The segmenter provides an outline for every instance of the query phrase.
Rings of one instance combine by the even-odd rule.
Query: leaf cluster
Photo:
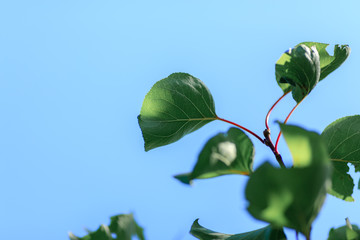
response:
[[[284,95],[275,103],[266,116],[266,127],[263,138],[245,127],[220,117],[216,114],[214,100],[209,90],[201,80],[186,73],[174,73],[156,83],[145,97],[138,120],[144,138],[146,151],[172,143],[193,132],[213,120],[218,120],[235,125],[225,133],[219,133],[209,139],[199,154],[197,162],[191,172],[174,176],[183,183],[189,184],[196,179],[205,179],[230,174],[244,175],[249,177],[244,197],[248,200],[248,211],[253,217],[271,224],[267,227],[251,232],[233,235],[217,233],[201,226],[196,219],[191,229],[191,234],[200,239],[287,239],[282,230],[283,227],[291,228],[310,239],[312,223],[318,214],[328,193],[347,201],[353,201],[352,194],[354,185],[351,177],[348,173],[348,163],[353,164],[358,172],[360,168],[360,116],[345,117],[332,123],[320,134],[286,123],[293,111],[317,85],[321,81],[340,66],[350,54],[350,48],[346,45],[335,45],[333,57],[326,50],[328,44],[312,42],[303,42],[285,52],[275,64],[275,78]],[[290,91],[296,105],[284,122],[280,124],[280,131],[275,146],[272,142],[267,122],[273,107]],[[254,146],[251,140],[244,131],[254,136],[272,151],[281,168],[274,167],[267,161],[253,171]],[[293,167],[286,168],[277,147],[281,133],[291,151]],[[332,230],[330,237],[337,233],[341,230]]]
[[[257,230],[233,235],[216,232],[201,226],[196,219],[189,232],[197,238],[203,240],[249,240],[253,239],[280,240],[287,239],[283,230],[284,227],[294,229],[296,234],[301,233],[306,239],[310,240],[312,224],[320,211],[328,193],[346,201],[354,201],[353,197],[354,181],[348,173],[350,163],[354,166],[356,171],[360,171],[360,115],[344,117],[333,122],[320,134],[298,126],[287,124],[289,117],[296,108],[316,86],[347,59],[351,49],[346,45],[335,45],[333,56],[326,51],[328,44],[313,42],[303,42],[290,49],[280,56],[275,65],[275,80],[284,93],[270,109],[265,118],[265,129],[262,137],[241,125],[220,117],[216,114],[214,101],[210,91],[201,80],[187,73],[175,73],[155,83],[144,99],[138,120],[145,144],[145,151],[173,143],[216,119],[234,125],[228,131],[219,133],[210,138],[200,152],[197,160],[191,172],[175,175],[176,179],[185,184],[190,184],[197,179],[204,179],[233,174],[248,176],[245,194],[248,203],[247,210],[255,218],[266,222],[267,226]],[[132,215],[119,215],[112,217],[110,226],[101,225],[98,230],[80,238],[70,234],[71,240],[85,240],[104,239],[131,240],[132,235],[144,240],[143,230],[135,222]],[[274,145],[271,136],[268,121],[271,112],[278,102],[290,92],[296,104],[283,123],[279,123],[280,131]],[[253,165],[255,151],[253,143],[247,134],[250,134],[270,149],[280,166],[276,167],[267,161],[254,170]],[[339,239],[360,239],[360,231],[356,225],[351,225],[347,219],[347,225],[330,231],[328,240]],[[293,166],[286,167],[277,148],[282,133],[291,153]]]
[[[70,240],[131,240],[134,235],[140,240],[145,240],[144,234],[143,232],[143,228],[138,225],[134,219],[133,214],[119,214],[121,215],[111,216],[111,221],[109,226],[105,225],[101,225],[96,231],[91,231],[87,230],[89,234],[83,237],[76,237],[73,233],[69,233]]]

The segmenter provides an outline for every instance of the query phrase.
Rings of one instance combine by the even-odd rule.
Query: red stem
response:
[[[302,99],[302,100],[295,105],[286,118],[284,122],[285,125],[294,111],[305,98]],[[280,132],[282,131],[280,131],[277,138],[275,145],[275,150],[277,153],[278,149],[277,151],[278,147],[278,144],[282,133]]]
[[[264,144],[265,143],[264,140],[255,133],[248,129],[240,125],[225,119],[217,117],[217,119],[228,123],[238,127],[239,128],[245,131],[246,131],[254,136],[261,142]]]
[[[270,115],[275,106],[282,100],[280,99],[282,99],[291,91],[287,91],[289,92],[284,93],[273,105],[268,112],[265,119],[265,123],[266,129],[270,129],[268,123]]]

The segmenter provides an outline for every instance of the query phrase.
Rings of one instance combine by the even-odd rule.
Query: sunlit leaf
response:
[[[348,163],[353,164],[357,170],[360,164],[360,115],[355,115],[339,119],[330,124],[323,132],[322,135],[327,145],[327,148],[334,167],[334,172],[332,178],[332,188],[329,193],[339,198],[349,201],[354,201],[351,196],[353,192],[354,184],[352,177],[348,174],[349,168]]]
[[[334,46],[334,55],[332,56],[328,53],[326,49],[329,44],[314,42],[302,42],[304,43],[299,43],[310,47],[315,46],[319,54],[320,58],[320,69],[321,67],[320,81],[326,77],[328,75],[339,67],[348,57],[351,51],[348,45],[341,45],[339,46],[338,44]]]
[[[282,229],[274,228],[270,226],[253,231],[239,234],[231,235],[233,234],[228,234],[218,233],[203,227],[199,224],[197,219],[192,225],[190,233],[197,238],[201,240],[261,240],[286,240],[286,236]]]
[[[241,130],[237,128],[231,128],[225,133],[220,133],[210,139],[206,144],[199,155],[198,160],[192,172],[188,174],[183,174],[175,176],[176,178],[184,183],[190,184],[191,180],[198,178],[199,179],[209,178],[227,174],[235,174],[248,175],[252,172],[252,168],[254,153],[254,147],[249,137]]]
[[[146,151],[175,142],[184,136],[196,130],[217,118],[215,111],[215,105],[211,93],[202,81],[186,73],[175,73],[155,83],[144,99],[138,120],[144,138]]]
[[[256,218],[270,223],[275,226],[292,228],[302,233],[306,236],[310,234],[311,225],[319,212],[325,199],[330,184],[331,170],[331,166],[328,155],[320,135],[295,126],[281,124],[281,128],[294,160],[294,167],[290,169],[283,168],[279,169],[272,166],[268,163],[263,163],[250,177],[246,189],[246,197],[249,202],[248,211]]]
[[[305,167],[313,164],[322,163],[328,163],[329,159],[325,143],[322,139],[318,133],[306,130],[302,128],[292,125],[280,124],[280,127],[283,134],[286,142],[289,148],[292,155],[294,167]]]
[[[305,45],[300,45],[295,47],[284,53],[276,63],[275,69],[276,79],[279,85],[284,92],[292,91],[293,98],[296,102],[300,102],[315,86],[319,82],[320,76],[320,58],[315,46],[310,48]]]

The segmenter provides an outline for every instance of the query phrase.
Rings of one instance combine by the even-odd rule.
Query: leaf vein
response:
[[[347,137],[338,144],[329,154],[331,156],[334,152],[335,151],[339,148],[340,144],[341,145],[346,141],[356,135],[360,134],[360,132],[357,132],[353,134],[352,135]]]
[[[184,94],[176,90],[173,89],[161,88],[168,91],[172,91],[178,94],[179,95],[180,95],[189,101],[193,106],[199,113],[199,114],[205,118],[205,116],[198,108],[191,99],[190,99]]]

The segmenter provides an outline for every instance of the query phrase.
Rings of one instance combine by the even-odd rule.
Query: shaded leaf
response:
[[[175,142],[184,136],[198,129],[208,123],[216,119],[215,106],[211,93],[202,81],[186,73],[175,73],[155,83],[144,99],[138,120],[144,138],[146,151]]]
[[[320,77],[320,58],[315,46],[310,48],[302,44],[295,47],[284,53],[276,63],[275,69],[276,79],[278,84],[284,92],[292,91],[293,98],[296,102],[300,102],[306,95],[308,95],[315,86],[319,81]]]
[[[83,237],[78,237],[71,233],[69,235],[70,240],[131,240],[133,236],[137,236],[139,240],[146,240],[143,233],[143,229],[138,225],[134,219],[132,214],[121,214],[111,217],[111,222],[109,226],[103,225],[100,226],[99,229],[93,232],[92,231],[88,231],[89,234]],[[115,234],[117,237],[113,238],[112,234]]]
[[[241,130],[237,128],[231,128],[225,133],[220,133],[210,139],[206,144],[199,155],[198,160],[192,172],[187,174],[183,174],[175,176],[176,178],[184,183],[190,184],[191,180],[198,178],[199,179],[210,178],[228,174],[236,174],[249,175],[252,171],[252,167],[254,155],[254,147],[252,142],[248,136]]]
[[[354,198],[352,197],[354,186],[354,182],[352,178],[348,173],[349,169],[348,165],[340,162],[333,162],[332,187],[333,188],[329,189],[328,193],[338,198],[349,202],[353,202]]]
[[[331,172],[329,166],[320,164],[308,167],[287,169],[278,169],[272,166],[268,163],[263,163],[250,177],[246,189],[246,197],[249,202],[248,210],[253,217],[271,223],[272,225],[280,227],[285,226],[296,230],[307,236],[310,232],[312,223],[319,212],[325,199],[327,189],[329,184],[328,180]]]
[[[321,67],[320,81],[326,77],[328,75],[339,67],[348,57],[351,51],[348,45],[340,45],[340,47],[337,43],[334,47],[334,55],[332,56],[328,53],[326,49],[329,44],[314,42],[304,42],[299,44],[299,45],[303,44],[309,47],[315,46],[319,54],[320,58],[320,69]]]
[[[329,233],[329,237],[328,240],[360,240],[360,232],[359,228],[355,225],[351,225],[347,217],[346,220],[346,225],[338,228],[336,229],[332,228]]]
[[[360,118],[359,114],[354,116],[345,117],[335,121],[325,128],[322,135],[327,145],[327,148],[334,167],[334,172],[332,178],[332,188],[329,193],[341,199],[348,201],[354,201],[351,196],[353,192],[354,184],[352,177],[348,173],[349,170],[348,163],[353,164],[357,170],[360,164]]]
[[[249,202],[248,211],[256,218],[271,223],[272,225],[280,227],[285,226],[296,230],[302,233],[306,236],[310,234],[311,225],[319,212],[325,199],[327,190],[330,184],[331,170],[331,166],[325,146],[320,136],[314,132],[307,131],[299,127],[280,124],[281,128],[294,159],[294,168],[288,169],[284,168],[280,169],[273,167],[269,163],[265,163],[258,168],[250,177],[246,187],[246,197]]]
[[[190,233],[197,238],[201,240],[253,240],[257,239],[268,240],[286,240],[286,236],[282,229],[274,228],[270,226],[253,231],[240,234],[233,235],[229,234],[218,233],[203,227],[199,224],[197,218],[193,224],[191,228]]]

